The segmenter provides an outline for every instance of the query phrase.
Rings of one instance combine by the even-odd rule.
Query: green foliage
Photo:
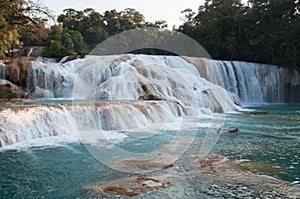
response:
[[[58,25],[54,25],[46,29],[46,21],[43,16],[49,16],[47,8],[43,8],[29,0],[2,0],[0,3],[1,14],[0,12],[0,57],[4,57],[6,50],[13,48],[18,48],[23,45],[28,46],[46,46],[48,50],[45,51],[45,56],[60,58],[63,56],[73,54],[76,52],[87,52],[106,39],[110,36],[126,30],[148,26],[163,28],[167,27],[166,21],[157,21],[154,23],[146,22],[144,16],[139,12],[131,8],[118,12],[116,10],[106,11],[103,15],[91,8],[88,8],[82,11],[78,11],[70,8],[64,10],[64,14],[59,15],[57,19]]]
[[[61,14],[58,18],[58,22],[62,23],[66,31],[68,30],[74,44],[74,49],[79,52],[80,51],[88,50],[87,47],[88,46],[92,48],[107,38],[108,38],[108,33],[104,30],[103,17],[100,13],[97,12],[93,9],[89,8],[82,11],[77,11],[73,9],[68,9],[64,10],[65,14]]]
[[[62,43],[62,51],[63,55],[68,55],[72,53],[73,51],[74,53],[74,44],[72,40],[71,35],[68,33],[66,32],[61,35]]]
[[[195,39],[208,50],[212,57],[216,59],[239,60],[289,66],[300,66],[299,53],[300,55],[299,37],[300,29],[299,6],[299,2],[292,0],[249,0],[247,6],[242,4],[240,0],[206,0],[204,5],[200,6],[197,14],[193,13],[191,9],[184,10],[181,14],[184,14],[184,23],[179,27],[179,31],[189,35]]]
[[[53,40],[50,42],[49,53],[49,57],[61,57],[62,55],[62,48],[61,44],[57,41]]]
[[[84,41],[82,34],[78,31],[70,30],[66,28],[64,28],[63,31],[64,33],[68,33],[69,34],[74,46],[74,51],[80,52],[82,51],[86,51],[87,49],[87,47]]]
[[[178,30],[192,37],[207,49],[214,59],[240,60],[290,66],[300,66],[300,1],[288,0],[248,0],[247,4],[243,5],[240,0],[205,0],[204,4],[200,6],[197,13],[190,9],[186,9],[181,12],[183,15],[183,23]],[[119,12],[115,10],[106,11],[102,14],[91,8],[80,11],[69,9],[64,10],[64,14],[59,15],[57,20],[59,24],[46,28],[46,19],[49,18],[49,11],[30,0],[0,0],[0,57],[4,57],[6,50],[22,47],[20,46],[44,45],[48,47],[48,51],[47,56],[55,57],[59,58],[63,56],[73,54],[76,52],[87,52],[106,39],[110,36],[114,35],[126,30],[137,28],[142,28],[148,26],[164,29],[168,26],[165,21],[147,22],[142,14],[135,9],[129,8]],[[151,53],[154,50],[147,50]],[[159,37],[163,38],[162,34]]]
[[[0,3],[0,55],[3,57],[6,50],[12,49],[14,48],[18,48],[22,46],[22,42],[20,42],[20,38],[22,35],[24,40],[27,44],[29,36],[28,37],[29,32],[35,28],[39,31],[32,31],[32,33],[35,32],[35,36],[41,35],[45,35],[44,28],[44,24],[47,18],[51,17],[47,8],[42,7],[34,2],[30,0],[1,0]],[[30,31],[24,31],[28,29]],[[33,34],[30,36],[34,36]]]
[[[84,43],[88,46],[88,50],[92,49],[98,44],[108,38],[108,37],[126,30],[143,27],[150,24],[149,22],[145,22],[144,16],[140,13],[134,9],[129,8],[124,10],[125,11],[118,12],[115,10],[107,11],[102,15],[91,8],[89,8],[82,11],[77,11],[73,9],[64,9],[65,14],[61,14],[58,18],[58,22],[62,24],[64,28],[72,31],[76,31],[80,32],[83,38]],[[166,27],[167,25],[165,21],[159,21],[154,24],[158,26]],[[79,51],[75,43],[75,41],[73,38],[74,47],[76,51]]]
[[[74,52],[79,52],[83,51],[83,53],[86,49],[86,45],[84,42],[83,37],[79,31],[70,30],[66,28],[64,28],[61,24],[59,25],[53,25],[49,34],[48,38],[50,42],[49,41],[46,45],[49,49],[47,54],[46,52],[46,56],[57,57],[55,58],[60,58],[64,56],[74,54]]]

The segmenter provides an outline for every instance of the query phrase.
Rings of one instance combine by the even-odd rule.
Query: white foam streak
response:
[[[213,83],[223,87],[227,90],[239,96],[243,104],[257,103],[261,104],[266,102],[277,103],[281,103],[285,102],[286,93],[284,91],[288,89],[286,86],[293,85],[299,85],[299,74],[296,70],[292,71],[282,67],[252,63],[233,61],[235,62],[223,61],[217,61],[213,60],[203,59],[205,70],[206,68],[206,76],[207,80]]]

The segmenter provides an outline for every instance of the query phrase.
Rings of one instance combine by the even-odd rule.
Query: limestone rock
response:
[[[15,59],[10,63],[6,65],[6,76],[7,80],[15,84],[24,88],[26,87],[27,76],[28,72],[31,68],[31,61],[29,60],[18,59],[20,58],[16,59]]]
[[[6,80],[0,80],[0,98],[3,99],[23,98],[24,96],[24,91],[21,89],[16,85]]]

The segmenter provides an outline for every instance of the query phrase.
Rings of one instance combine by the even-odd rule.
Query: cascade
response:
[[[289,70],[286,68],[276,66],[236,61],[221,61],[197,58],[183,57],[189,62],[194,64],[205,79],[224,88],[228,91],[237,95],[243,103],[262,103],[266,102],[273,103],[282,103],[286,102],[287,95],[286,91],[288,87],[296,87],[300,85],[299,72],[295,70]],[[297,95],[296,88],[294,92],[287,94],[292,96]]]
[[[219,61],[197,58],[170,56],[124,55],[117,55],[113,56],[89,56],[62,64],[49,62],[33,61],[27,76],[26,89],[27,94],[35,98],[65,98],[87,102],[73,105],[67,103],[61,104],[55,103],[47,106],[35,105],[7,108],[0,111],[0,146],[5,146],[28,140],[54,136],[65,136],[78,137],[77,132],[83,130],[92,130],[115,131],[145,127],[163,121],[173,122],[179,118],[189,116],[208,115],[212,113],[222,113],[241,110],[240,103],[284,102],[286,93],[285,92],[287,85],[299,86],[299,74],[296,70],[291,72],[284,68],[273,66],[242,62]],[[5,65],[0,63],[0,79],[5,79]],[[89,104],[92,100],[96,105]],[[293,94],[293,90],[289,91]]]
[[[173,122],[182,117],[189,116],[196,117],[200,114],[208,115],[214,112],[220,113],[241,110],[235,95],[228,93],[225,89],[202,78],[194,65],[188,63],[180,57],[166,56],[124,55],[117,56],[89,56],[84,59],[79,59],[65,64],[55,63],[44,63],[37,61],[33,62],[27,78],[27,93],[36,98],[70,98],[87,102],[76,105],[64,104],[53,104],[45,106],[35,105],[1,110],[0,127],[0,143],[4,146],[28,140],[53,136],[76,136],[76,132],[84,130],[99,130],[112,131],[139,128],[162,122]],[[90,105],[89,102],[95,100],[96,106]]]
[[[106,102],[108,103],[69,105],[37,106],[28,107],[7,109],[0,112],[0,147],[1,147],[24,141],[54,136],[65,136],[79,139],[78,132],[80,130],[99,130],[108,131],[123,130],[137,128],[164,121],[173,121],[177,118],[186,114],[192,114],[185,111],[176,103],[164,102],[147,102],[125,103],[116,103]],[[131,116],[135,114],[135,118]]]

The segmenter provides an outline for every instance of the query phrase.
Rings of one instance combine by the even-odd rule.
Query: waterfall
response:
[[[296,89],[299,84],[299,72],[295,71],[290,71],[286,68],[274,66],[252,63],[233,61],[220,61],[198,58],[166,56],[125,55],[121,58],[117,56],[107,56],[101,57],[89,56],[83,60],[77,60],[63,64],[59,63],[42,63],[38,61],[34,62],[31,70],[29,71],[27,81],[27,92],[35,98],[68,98],[72,97],[72,91],[75,81],[81,82],[87,86],[78,92],[79,97],[88,98],[88,95],[97,95],[96,97],[102,99],[124,98],[125,99],[138,99],[141,94],[141,89],[147,89],[158,97],[166,98],[169,100],[175,99],[177,96],[171,96],[169,88],[187,89],[181,86],[187,84],[180,81],[198,80],[192,83],[202,86],[202,90],[205,90],[203,81],[205,79],[210,82],[224,88],[232,94],[238,96],[242,103],[262,103],[266,102],[281,103],[288,101],[286,95],[290,96],[296,95]],[[88,89],[92,87],[88,84],[98,83],[98,92],[92,94]],[[169,82],[171,74],[175,78]],[[200,81],[198,77],[202,77],[202,83],[196,83]],[[90,77],[96,77],[91,81]],[[137,88],[144,84],[143,88]],[[160,87],[163,83],[166,87]],[[76,77],[80,74],[80,79]],[[128,93],[129,88],[132,92]],[[289,89],[289,93],[285,92]]]
[[[27,78],[27,86],[26,90],[28,94],[35,98],[70,98],[72,94],[72,91],[76,75],[66,64],[66,66],[56,63],[48,63],[50,62],[45,63],[38,61],[34,61],[36,62],[32,62],[32,66],[28,73]]]
[[[42,63],[38,61],[33,62],[27,78],[27,93],[35,98],[67,98],[84,99],[117,100],[137,100],[141,99],[148,100],[160,100],[175,101],[178,103],[188,105],[195,95],[197,98],[199,107],[209,107],[213,111],[217,110],[222,112],[236,110],[235,104],[238,100],[232,101],[237,98],[223,90],[223,99],[219,98],[223,102],[213,103],[214,94],[210,95],[218,88],[201,77],[194,65],[190,64],[180,57],[172,56],[156,56],[134,55],[121,55],[119,56],[89,56],[84,59],[80,59],[69,62],[65,64],[55,63]],[[216,104],[220,104],[218,108]]]
[[[224,88],[228,91],[237,95],[243,103],[262,103],[266,102],[277,103],[289,102],[288,97],[294,97],[294,102],[299,102],[296,96],[298,92],[295,91],[300,86],[299,72],[295,70],[289,70],[286,68],[270,65],[233,61],[221,61],[197,58],[193,58],[183,57],[189,62],[197,66],[198,70],[205,79]],[[288,94],[287,90],[294,90]]]
[[[153,124],[163,122],[161,121],[171,122],[184,115],[189,115],[193,113],[184,111],[180,105],[170,102],[143,102],[139,101],[134,103],[124,103],[112,102],[93,104],[62,105],[44,106],[37,106],[25,107],[18,109],[8,109],[0,112],[0,147],[10,145],[19,142],[54,136],[67,136],[79,139],[78,131],[87,130],[93,131],[97,130],[110,131],[125,130],[144,127]]]
[[[244,62],[217,61],[208,59],[171,56],[124,55],[116,55],[112,56],[90,56],[65,63],[56,63],[33,61],[27,75],[26,90],[27,94],[35,98],[65,98],[87,102],[72,106],[68,104],[61,105],[57,104],[43,106],[13,107],[0,110],[0,146],[5,146],[28,140],[53,136],[65,136],[78,137],[77,132],[84,130],[102,130],[111,132],[121,130],[139,128],[166,121],[171,122],[186,116],[198,117],[198,114],[208,115],[212,113],[221,113],[242,110],[239,103],[284,102],[287,91],[293,96],[299,85],[299,73],[275,66],[271,66]],[[0,72],[1,78],[5,78],[5,65],[0,63]],[[92,100],[96,105],[89,104]]]
[[[93,130],[115,131],[145,127],[163,122],[173,122],[185,116],[197,117],[201,115],[209,115],[214,112],[221,113],[242,110],[235,95],[228,93],[225,89],[202,78],[195,66],[190,64],[180,57],[166,56],[124,55],[117,56],[91,56],[64,64],[56,63],[44,63],[37,61],[33,62],[27,78],[27,94],[37,98],[68,98],[86,102],[72,106],[67,104],[61,105],[29,106],[0,110],[0,145],[5,146],[28,140],[53,136],[76,136],[78,131]],[[95,100],[96,105],[88,104]]]
[[[30,48],[29,53],[28,51],[27,57],[30,57],[31,53],[33,52],[34,48]]]

